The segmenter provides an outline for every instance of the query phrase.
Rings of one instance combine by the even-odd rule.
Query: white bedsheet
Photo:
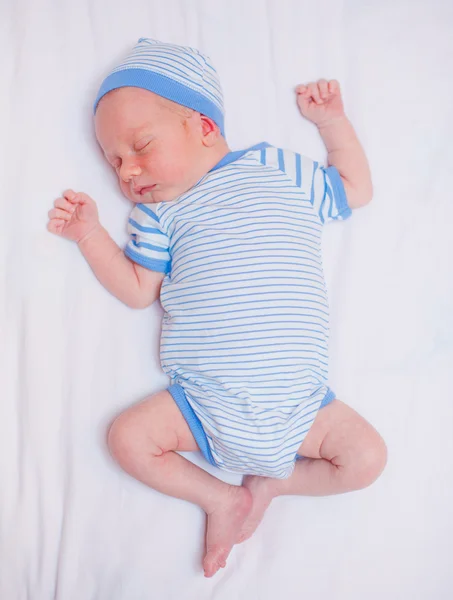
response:
[[[1,344],[0,465],[0,600],[264,600],[309,598],[319,600],[446,600],[452,597],[453,404],[452,399],[453,344],[452,125],[453,4],[448,0],[415,1],[201,0],[1,0],[0,5],[0,280],[3,292],[0,313]],[[89,193],[98,201],[102,222],[120,245],[126,242],[125,222],[130,208],[95,143],[90,107],[103,76],[141,35],[195,46],[211,56],[219,71],[226,96],[228,142],[234,150],[265,140],[324,160],[326,154],[315,128],[299,116],[293,93],[294,85],[322,77],[340,79],[347,109],[370,158],[375,186],[374,202],[344,223],[326,227],[324,249],[332,316],[331,383],[339,396],[372,422],[388,442],[389,464],[379,481],[364,491],[327,498],[282,498],[275,501],[254,538],[233,550],[226,569],[208,581],[201,572],[204,517],[200,508],[158,494],[126,476],[109,458],[104,441],[108,424],[121,409],[168,384],[159,366],[160,305],[138,312],[125,307],[100,286],[74,244],[46,233],[47,210],[68,186]],[[239,478],[211,471],[236,484]]]

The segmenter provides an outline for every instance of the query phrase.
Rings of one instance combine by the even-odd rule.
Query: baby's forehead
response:
[[[103,96],[98,105],[98,109],[104,105],[109,104],[113,104],[119,108],[135,105],[150,109],[165,106],[171,102],[168,100],[146,89],[129,86],[114,89]]]
[[[109,128],[113,129],[136,128],[141,126],[147,122],[158,122],[165,119],[169,101],[149,91],[138,88],[128,87],[114,89],[106,94],[100,101],[97,108],[95,119],[97,127],[107,122]]]
[[[98,141],[107,148],[121,141],[132,143],[135,138],[139,138],[143,132],[155,132],[161,125],[165,124],[166,130],[170,127],[179,127],[182,121],[181,117],[186,117],[194,111],[169,100],[147,90],[131,87],[124,87],[113,90],[105,95],[100,101],[97,108],[95,120],[95,130]]]

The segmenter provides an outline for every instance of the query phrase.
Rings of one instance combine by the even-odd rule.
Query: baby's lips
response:
[[[152,190],[155,186],[155,184],[152,185],[144,186],[137,188],[138,192],[134,190],[135,193],[139,195],[143,195]]]

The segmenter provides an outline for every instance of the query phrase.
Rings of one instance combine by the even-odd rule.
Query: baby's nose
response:
[[[139,166],[135,164],[131,164],[123,161],[120,171],[120,176],[125,182],[129,182],[132,178],[137,176],[141,174],[141,170]]]

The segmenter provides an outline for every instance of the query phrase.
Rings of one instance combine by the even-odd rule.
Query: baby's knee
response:
[[[126,470],[130,470],[131,466],[145,453],[151,458],[162,454],[162,450],[154,442],[151,435],[147,434],[140,412],[133,409],[129,409],[117,417],[110,427],[107,436],[107,442],[109,450],[113,458]]]
[[[357,489],[362,489],[374,483],[383,471],[387,463],[387,447],[382,437],[373,429],[373,432],[365,441],[359,451],[360,452],[355,471],[355,480]]]

